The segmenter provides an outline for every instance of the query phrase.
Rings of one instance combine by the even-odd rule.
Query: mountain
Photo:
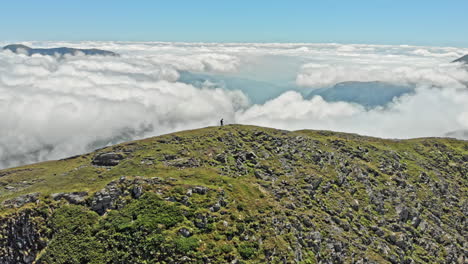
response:
[[[118,54],[113,52],[104,50],[96,49],[79,49],[63,47],[57,48],[31,48],[27,46],[19,44],[13,44],[3,47],[3,50],[9,50],[15,53],[24,53],[30,56],[36,54],[52,56],[60,55],[58,56],[71,55],[75,55],[78,51],[86,55],[90,55],[97,56],[95,55],[104,56],[118,56]]]
[[[335,102],[338,101],[353,102],[368,107],[382,106],[391,102],[395,97],[399,97],[405,94],[412,93],[413,89],[407,86],[399,86],[388,83],[376,81],[372,82],[345,82],[339,83],[332,87],[313,90],[306,98],[311,98],[318,95],[322,97],[327,101]]]
[[[468,63],[468,55],[466,55],[462,57],[453,61],[453,62],[457,62],[466,63],[464,64]]]
[[[180,132],[106,147],[87,154],[0,171],[0,263],[296,263],[467,263],[468,170],[468,142],[445,138],[425,138],[405,140],[388,140],[335,132],[306,130],[293,132],[250,126],[231,125]]]

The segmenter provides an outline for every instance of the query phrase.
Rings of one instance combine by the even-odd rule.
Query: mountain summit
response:
[[[79,49],[63,47],[55,48],[31,48],[27,46],[20,44],[13,44],[3,47],[3,50],[9,50],[15,53],[23,53],[29,56],[36,54],[52,56],[60,55],[58,56],[70,55],[74,55],[78,53],[82,53],[86,55],[112,56],[118,56],[118,54],[113,52],[104,50],[96,49]]]
[[[426,138],[406,140],[387,140],[335,132],[306,130],[292,132],[251,126],[230,125],[182,132],[107,147],[87,154],[0,171],[0,263],[277,263],[466,263],[467,250],[468,180],[468,142],[445,138]]]

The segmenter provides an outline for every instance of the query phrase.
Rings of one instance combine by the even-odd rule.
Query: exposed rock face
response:
[[[122,154],[111,152],[109,153],[101,153],[94,157],[93,161],[91,162],[95,165],[100,166],[115,166],[119,164],[122,159],[123,161],[124,157]]]
[[[52,198],[55,200],[59,200],[64,199],[68,201],[69,203],[74,204],[84,204],[86,198],[88,194],[87,192],[73,192],[69,193],[58,193],[52,194]]]
[[[18,208],[28,203],[32,203],[37,201],[39,197],[39,193],[31,193],[29,194],[23,195],[3,202],[2,205],[7,208]]]
[[[9,218],[0,218],[0,264],[28,264],[33,263],[37,255],[47,244],[45,239],[49,235],[40,227],[43,223],[44,217],[41,213],[31,209],[27,209],[20,212]]]
[[[144,185],[151,185],[166,184],[167,182],[157,177],[152,178],[148,179],[138,177],[134,179],[128,179],[124,177],[119,178],[121,179],[110,182],[106,187],[99,191],[95,193],[88,203],[90,208],[98,214],[103,215],[107,210],[112,209],[117,209],[125,205],[125,201],[121,198],[128,196],[138,199],[143,195],[144,191]]]
[[[51,263],[84,256],[72,251],[59,259],[56,243],[65,244],[75,241],[92,241],[101,263],[114,263],[117,258],[123,263],[156,262],[179,263],[308,263],[467,263],[467,229],[468,201],[466,196],[468,168],[468,143],[449,139],[422,139],[403,141],[384,140],[330,132],[292,132],[235,126],[226,126],[183,136],[167,136],[148,141],[127,156],[125,166],[93,165],[100,159],[100,154],[81,159],[82,176],[78,168],[73,175],[85,177],[86,173],[96,172],[92,179],[110,179],[97,188],[97,192],[58,193],[25,216],[19,208],[10,216],[0,219],[0,248],[5,248],[0,263]],[[94,219],[84,233],[77,235],[57,231],[54,212],[63,208],[64,201],[73,205],[70,212],[87,214],[87,219]],[[113,161],[115,153],[124,153],[125,146],[115,146],[111,152],[105,152]],[[68,213],[57,219],[61,221],[74,215]],[[44,248],[40,259],[31,258]],[[15,240],[28,241],[17,247]],[[106,255],[108,247],[116,250]],[[81,263],[89,263],[85,258]]]

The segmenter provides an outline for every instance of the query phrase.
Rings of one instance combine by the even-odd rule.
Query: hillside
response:
[[[29,56],[36,54],[52,56],[60,55],[58,56],[70,55],[74,55],[77,53],[82,53],[85,55],[114,56],[118,56],[118,54],[113,52],[104,50],[96,49],[78,49],[65,47],[53,48],[31,48],[27,46],[19,44],[13,44],[3,47],[3,50],[9,50],[15,53],[24,53]]]
[[[251,126],[232,125],[181,132],[107,147],[88,154],[0,171],[0,263],[270,263],[466,263],[468,251],[468,231],[466,219],[468,212],[468,142],[445,138],[426,138],[406,140],[387,140],[326,131],[301,131],[291,132]]]

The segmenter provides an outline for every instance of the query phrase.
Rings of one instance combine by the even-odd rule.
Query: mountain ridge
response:
[[[468,55],[466,55],[453,61],[453,63],[454,63],[458,62],[467,64],[468,62]]]
[[[52,56],[59,55],[59,56],[70,55],[75,55],[78,53],[82,53],[86,55],[93,56],[99,55],[100,56],[119,56],[118,54],[113,52],[104,50],[96,49],[80,49],[64,47],[54,48],[32,48],[25,45],[19,44],[9,44],[11,45],[4,46],[2,50],[8,50],[14,53],[25,53],[29,56],[36,54]]]
[[[87,154],[0,171],[0,199],[3,207],[0,211],[0,263],[151,263],[155,262],[180,263],[462,263],[466,260],[466,232],[468,156],[468,142],[446,138],[426,138],[403,140],[380,139],[338,132],[302,130],[293,132],[252,126],[228,125],[180,132],[106,147]]]

